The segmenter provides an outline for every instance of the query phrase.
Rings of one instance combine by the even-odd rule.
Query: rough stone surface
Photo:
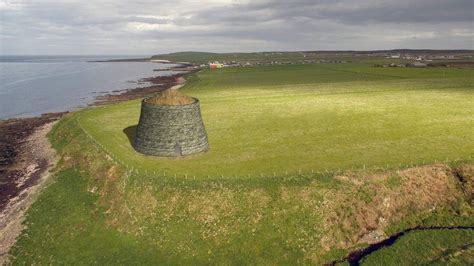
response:
[[[142,102],[141,113],[135,136],[134,147],[137,151],[144,154],[158,156],[175,157],[188,155],[207,151],[209,147],[208,142],[207,134],[205,130],[201,115],[199,102],[197,98],[194,103],[184,105],[159,105],[148,103],[145,98]]]

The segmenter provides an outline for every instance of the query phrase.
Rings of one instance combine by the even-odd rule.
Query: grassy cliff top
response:
[[[471,69],[441,68],[410,69],[406,68],[375,68],[365,64],[330,64],[235,68],[203,71],[191,76],[183,90],[186,94],[200,99],[202,115],[210,141],[210,149],[208,153],[177,159],[168,159],[145,156],[135,152],[131,145],[140,110],[140,100],[88,109],[66,115],[49,135],[60,157],[53,180],[29,211],[25,222],[26,228],[11,252],[13,265],[34,264],[79,264],[122,265],[135,264],[206,265],[211,264],[234,265],[320,265],[345,257],[351,251],[406,229],[421,226],[472,226],[474,222],[473,194],[474,182],[473,150],[474,75]],[[466,247],[473,231],[450,231],[433,234],[412,233],[400,238],[400,242],[364,260],[368,265],[379,265],[388,262],[398,265],[453,261],[472,265],[472,246]]]

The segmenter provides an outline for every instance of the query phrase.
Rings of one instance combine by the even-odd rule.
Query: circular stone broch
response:
[[[139,122],[137,127],[133,146],[136,151],[147,155],[173,157],[184,156],[207,151],[209,147],[207,135],[201,115],[199,101],[198,99],[185,96],[176,91],[172,92],[163,93],[159,96],[145,98],[142,102],[141,112]]]

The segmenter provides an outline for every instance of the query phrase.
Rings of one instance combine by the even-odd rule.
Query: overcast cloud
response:
[[[140,54],[147,55],[187,50],[219,52],[283,50],[362,50],[406,48],[457,49],[474,49],[474,0],[326,0],[274,1],[264,0],[248,1],[226,0],[128,1],[124,0],[56,1],[33,0],[29,1],[0,0],[0,54]]]

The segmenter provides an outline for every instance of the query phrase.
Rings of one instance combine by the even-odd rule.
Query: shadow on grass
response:
[[[131,146],[133,147],[133,145],[135,137],[137,125],[132,125],[134,126],[130,126],[124,129],[123,132],[127,137]]]

